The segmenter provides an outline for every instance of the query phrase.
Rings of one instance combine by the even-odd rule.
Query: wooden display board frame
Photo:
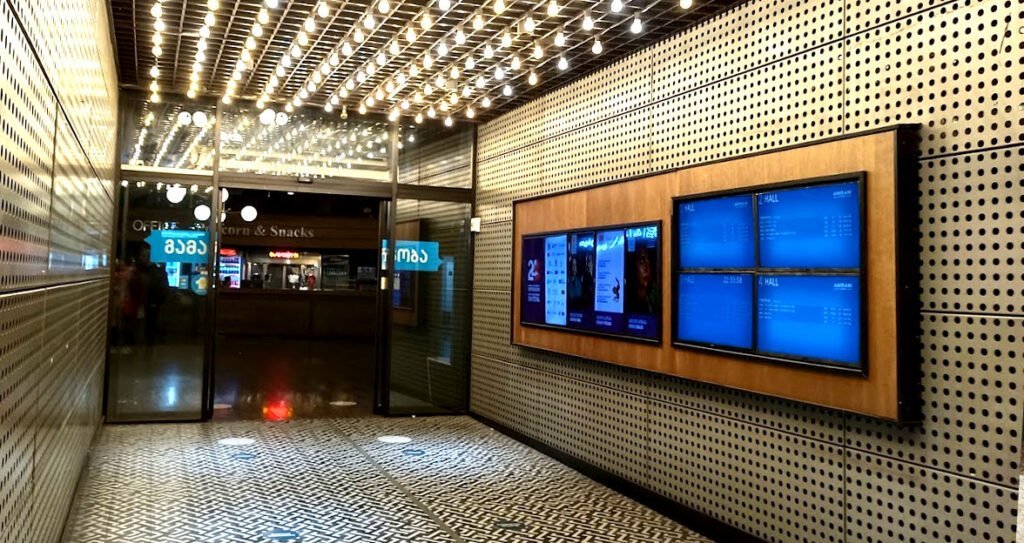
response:
[[[913,150],[917,140],[917,125],[901,125],[740,157],[513,202],[513,226],[511,344],[550,351],[807,403],[887,420],[910,422],[919,419],[917,277],[914,268],[916,173]],[[865,239],[862,275],[866,280],[866,341],[870,370],[863,376],[674,347],[671,340],[674,304],[667,300],[662,303],[662,334],[671,334],[662,344],[646,344],[520,325],[521,245],[523,236],[551,231],[657,221],[672,225],[673,198],[765,186],[802,179],[823,178],[853,172],[865,172]],[[662,292],[673,292],[664,282],[674,278],[673,258],[661,258]],[[662,256],[674,248],[673,227],[661,231]]]

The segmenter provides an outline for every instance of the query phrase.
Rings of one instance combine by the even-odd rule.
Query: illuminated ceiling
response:
[[[736,0],[558,0],[528,1],[506,0],[239,0],[112,0],[122,87],[143,90],[157,100],[171,93],[224,101],[256,101],[257,110],[291,111],[305,105],[340,115],[357,115],[361,110],[414,120],[427,117],[486,120],[736,4]]]

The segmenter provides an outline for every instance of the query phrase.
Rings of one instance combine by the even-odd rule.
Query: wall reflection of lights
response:
[[[251,438],[235,437],[228,438],[224,438],[217,441],[218,444],[226,446],[245,446],[254,444],[255,440]]]
[[[255,207],[248,205],[242,208],[240,212],[241,217],[244,221],[249,222],[254,221],[257,217],[258,213]]]
[[[411,442],[413,440],[410,438],[405,436],[389,435],[381,436],[376,439],[380,442],[390,444],[406,444]]]

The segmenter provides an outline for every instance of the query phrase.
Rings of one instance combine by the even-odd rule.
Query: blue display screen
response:
[[[681,268],[754,268],[755,262],[753,200],[750,194],[743,195],[683,201],[678,204],[677,213],[679,240],[679,263]]]
[[[760,266],[764,268],[804,268],[855,269],[860,267],[861,237],[860,184],[854,181],[786,189],[761,193],[757,196]]]
[[[662,291],[660,277],[659,224],[639,224],[626,226],[524,237],[522,243],[522,264],[520,314],[522,323],[562,327],[575,330],[657,340],[660,332]]]
[[[859,365],[861,358],[860,317],[860,278],[855,276],[807,276],[763,275],[758,278],[757,309],[757,348],[758,352],[833,361],[851,365]]]
[[[678,314],[676,336],[677,341],[715,346],[748,349],[753,348],[753,276],[749,274],[690,274],[682,273],[677,278],[677,308]]]

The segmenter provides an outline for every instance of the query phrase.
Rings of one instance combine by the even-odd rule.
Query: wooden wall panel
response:
[[[512,340],[514,344],[563,353],[892,420],[906,418],[900,370],[897,302],[899,289],[897,218],[898,183],[913,183],[913,179],[899,179],[897,165],[900,131],[902,127],[693,167],[663,174],[518,202],[514,206],[514,232]],[[861,171],[865,171],[866,259],[864,273],[867,291],[868,374],[864,376],[839,373],[820,369],[746,359],[679,348],[672,346],[671,283],[672,277],[672,197],[751,187]],[[647,221],[663,221],[661,273],[664,296],[661,345],[651,345],[520,325],[519,304],[522,236],[547,231]]]

